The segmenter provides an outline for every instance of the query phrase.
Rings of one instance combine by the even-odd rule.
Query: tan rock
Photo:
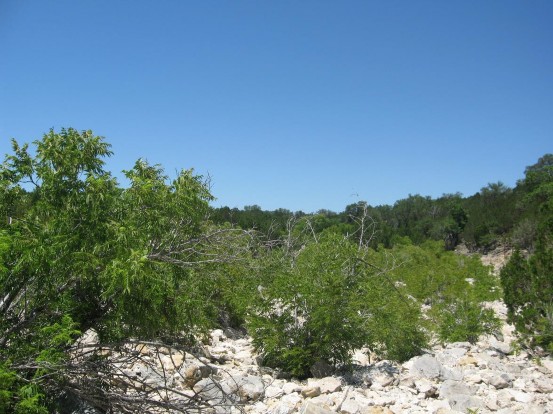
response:
[[[462,366],[471,365],[477,366],[478,365],[478,361],[472,356],[466,356],[462,358],[461,358],[458,363]]]
[[[181,353],[175,353],[170,355],[171,360],[175,367],[180,368],[182,365],[184,361],[184,355]]]
[[[328,409],[328,407],[322,407],[311,402],[307,402],[300,410],[300,414],[335,414],[334,412]]]
[[[138,352],[142,355],[149,355],[150,353],[151,352],[149,347],[145,344],[138,344],[135,349]]]
[[[199,366],[194,364],[189,365],[191,366],[186,367],[183,373],[185,387],[191,388],[202,379],[202,374],[201,370]]]
[[[392,410],[387,407],[371,406],[373,407],[368,407],[362,411],[363,413],[364,414],[394,414]]]
[[[318,386],[309,386],[302,389],[301,394],[304,398],[312,398],[321,395],[321,388]]]

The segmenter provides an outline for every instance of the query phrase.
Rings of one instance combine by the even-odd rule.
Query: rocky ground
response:
[[[366,353],[359,351],[355,353],[353,366],[335,373],[323,366],[319,367],[320,378],[311,378],[304,382],[282,378],[282,374],[258,365],[250,338],[232,331],[214,330],[204,347],[196,356],[165,348],[140,345],[133,351],[142,357],[120,367],[125,377],[140,380],[137,386],[168,387],[178,391],[160,398],[185,398],[206,403],[215,408],[195,412],[235,413],[310,414],[341,413],[346,414],[397,413],[523,413],[528,414],[553,413],[553,360],[549,357],[540,359],[513,348],[514,334],[513,327],[505,323],[507,307],[499,301],[486,304],[495,311],[504,322],[501,335],[481,337],[477,344],[456,343],[435,346],[425,354],[401,364],[385,361],[371,363]],[[498,268],[504,263],[509,252],[492,252],[484,261]]]
[[[513,328],[505,324],[500,340],[494,337],[484,337],[476,344],[456,343],[433,347],[428,353],[401,364],[385,361],[370,364],[366,354],[360,351],[355,354],[355,363],[349,370],[303,381],[279,378],[279,374],[269,369],[258,366],[249,337],[237,337],[234,332],[212,331],[209,343],[204,348],[204,356],[199,358],[188,355],[176,355],[167,349],[160,354],[148,348],[140,348],[143,354],[158,362],[158,367],[170,374],[174,381],[172,385],[191,397],[200,398],[217,406],[216,412],[235,412],[289,414],[293,413],[316,414],[334,413],[355,414],[384,413],[553,413],[553,362],[550,358],[532,359],[526,352],[515,352],[511,347]],[[145,368],[136,364],[128,369],[131,376],[136,370],[143,379],[150,375],[155,383],[154,371],[145,372]],[[487,304],[504,318],[507,310],[501,302]]]

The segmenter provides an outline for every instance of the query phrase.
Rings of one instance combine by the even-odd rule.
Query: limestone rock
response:
[[[375,406],[371,406],[373,407],[368,407],[367,409],[363,411],[363,414],[395,414],[389,408],[385,407]]]
[[[215,382],[212,378],[207,378],[201,380],[194,385],[194,390],[203,400],[208,401],[213,405],[222,404],[229,401],[229,397],[232,393],[233,390],[224,384]]]
[[[130,382],[145,390],[168,385],[174,386],[179,392],[172,397],[199,398],[213,406],[212,414],[237,414],[242,411],[247,414],[331,414],[390,414],[463,413],[477,409],[483,414],[503,414],[516,413],[535,414],[553,411],[553,362],[545,357],[537,364],[528,353],[506,354],[507,335],[498,339],[484,336],[477,344],[459,343],[433,346],[431,354],[413,358],[401,365],[386,361],[369,364],[366,350],[358,352],[356,362],[349,370],[338,370],[334,375],[308,379],[305,383],[280,378],[279,370],[258,366],[250,338],[226,334],[220,330],[213,331],[208,345],[195,347],[196,357],[173,348],[131,344],[127,349],[138,361],[120,365],[119,375],[112,380],[114,385],[123,387]],[[97,348],[97,339],[91,331],[89,340],[81,338],[82,347]],[[319,374],[333,372],[330,368],[320,364]],[[118,351],[112,351],[106,357],[117,356]]]
[[[509,387],[510,383],[510,379],[508,375],[504,373],[505,374],[497,375],[492,375],[487,378],[484,378],[484,382],[496,388],[497,389],[501,389]]]
[[[460,366],[473,365],[478,365],[476,358],[475,358],[472,356],[465,356],[458,361],[458,363]]]
[[[473,395],[475,392],[475,390],[470,388],[462,382],[450,380],[446,380],[441,386],[439,392],[440,397],[449,399],[454,397],[457,395]]]
[[[301,396],[297,393],[292,393],[282,397],[276,405],[270,412],[272,414],[290,414],[295,411],[300,404],[302,400]]]
[[[442,370],[442,366],[438,360],[434,357],[430,355],[423,355],[423,356],[416,358],[413,363],[411,370],[411,374],[415,376],[420,377],[431,379],[439,378],[441,374]]]
[[[354,399],[347,399],[342,403],[340,411],[341,414],[356,414],[360,413],[360,408],[361,410],[360,404]]]
[[[150,348],[145,344],[137,344],[135,348],[137,352],[138,352],[142,355],[149,355],[151,352]]]
[[[553,393],[553,380],[550,378],[539,378],[534,380],[534,385],[537,392],[542,393],[548,394]]]
[[[260,399],[264,394],[265,389],[265,385],[261,377],[255,376],[237,376],[226,382],[232,390],[235,386],[240,397],[242,401],[256,401]]]
[[[184,383],[186,387],[191,388],[203,378],[202,372],[199,365],[195,364],[191,364],[186,367],[185,368],[182,374],[184,379]]]
[[[420,393],[422,393],[425,397],[426,398],[434,397],[437,393],[437,389],[435,385],[430,381],[424,378],[422,379],[415,380],[415,384],[416,390]]]
[[[82,348],[91,347],[92,347],[99,344],[99,336],[97,332],[93,329],[91,329],[93,328],[89,329],[77,340],[75,345]]]
[[[458,395],[448,399],[452,409],[460,412],[465,413],[471,410],[475,411],[476,410],[480,411],[484,406],[483,400],[477,397],[468,395]]]
[[[510,389],[507,391],[511,394],[515,401],[523,403],[531,403],[533,400],[533,396],[529,393],[512,389]]]
[[[327,378],[316,379],[318,380],[308,379],[308,385],[314,387],[319,387],[322,394],[333,393],[342,390],[342,385],[341,381],[337,378],[333,377],[325,377]]]
[[[321,395],[321,388],[317,386],[309,386],[302,389],[301,394],[304,398],[312,398]]]
[[[302,407],[300,411],[300,414],[335,414],[334,412],[328,409],[319,406],[311,402],[306,402]]]
[[[301,386],[297,385],[299,384],[288,382],[290,383],[285,383],[282,388],[284,394],[290,394],[296,392],[301,392]]]
[[[282,396],[284,393],[282,388],[276,386],[270,385],[265,390],[265,398],[276,398]]]

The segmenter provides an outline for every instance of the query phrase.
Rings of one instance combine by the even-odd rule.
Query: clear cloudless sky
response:
[[[0,157],[10,151],[10,137],[26,143],[40,138],[51,128],[91,129],[112,144],[115,153],[106,166],[123,182],[121,170],[130,168],[139,157],[161,164],[171,177],[180,169],[194,168],[197,173],[211,176],[216,205],[240,206],[257,204],[266,209],[284,208],[309,212],[324,208],[340,212],[347,205],[363,199],[373,205],[390,204],[411,194],[437,196],[457,191],[470,196],[488,183],[500,181],[513,187],[526,167],[553,150],[553,0],[424,1],[318,0],[226,1],[0,0]]]

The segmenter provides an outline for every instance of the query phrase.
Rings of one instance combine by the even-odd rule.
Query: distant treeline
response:
[[[413,244],[420,244],[428,240],[444,240],[447,249],[453,249],[462,241],[472,250],[484,251],[492,248],[499,243],[510,243],[515,247],[532,250],[540,214],[539,207],[543,200],[528,196],[540,185],[539,172],[548,171],[547,167],[553,166],[553,154],[546,154],[535,164],[525,169],[525,177],[517,182],[515,187],[511,188],[500,182],[488,184],[472,196],[464,197],[459,193],[446,194],[435,199],[428,196],[412,195],[398,201],[393,205],[372,206],[363,201],[348,205],[343,211],[338,213],[328,210],[320,210],[313,214],[308,214],[301,211],[295,212],[282,208],[272,211],[263,210],[259,205],[246,206],[242,209],[225,207],[213,208],[211,218],[216,224],[231,223],[245,229],[255,229],[269,238],[278,239],[287,233],[291,221],[305,221],[314,233],[332,232],[356,238],[360,220],[364,220],[371,237],[370,246],[376,248],[380,245],[389,248],[407,237]],[[543,181],[551,178],[542,176]]]

